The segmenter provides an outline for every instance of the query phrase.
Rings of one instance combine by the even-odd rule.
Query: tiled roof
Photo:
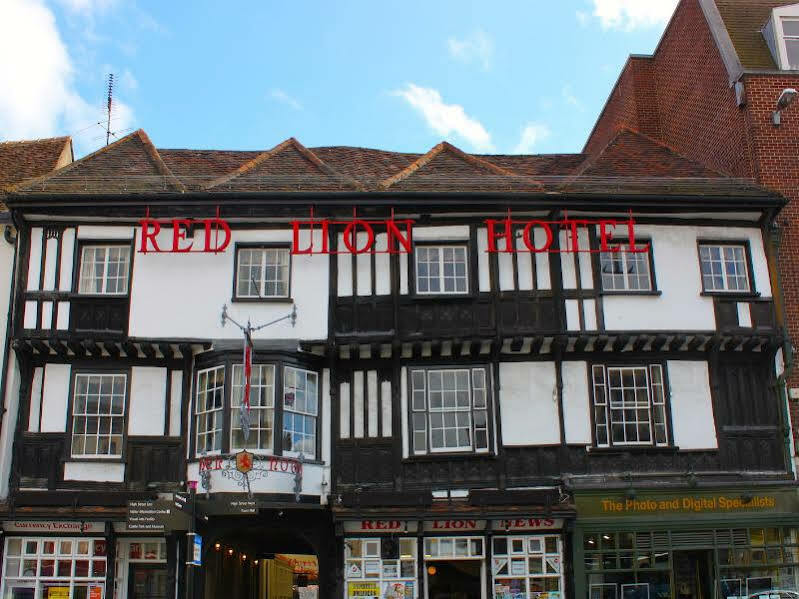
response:
[[[584,154],[525,155],[470,155],[444,141],[423,155],[343,146],[306,148],[293,137],[264,152],[174,149],[157,150],[143,131],[140,130],[54,173],[25,183],[14,190],[17,197],[29,194],[87,194],[138,193],[149,194],[193,192],[315,192],[326,193],[368,191],[376,193],[411,192],[556,193],[560,192],[613,193],[704,193],[718,195],[761,195],[766,192],[746,181],[730,179],[689,160],[663,145],[637,132],[622,130],[600,154],[590,158]]]
[[[714,0],[741,64],[744,69],[767,69],[772,70],[777,68],[761,31],[769,18],[772,9],[797,3],[797,0]]]
[[[0,142],[0,189],[48,173],[56,168],[61,158],[67,153],[66,159],[71,161],[71,139],[67,136],[61,137],[24,141]]]

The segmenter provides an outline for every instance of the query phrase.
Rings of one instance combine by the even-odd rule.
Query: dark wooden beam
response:
[[[521,351],[524,341],[522,337],[516,336],[511,340],[510,351],[517,352]]]
[[[111,358],[116,359],[120,357],[121,353],[120,349],[116,343],[111,341],[103,343],[104,348],[108,353]]]
[[[588,343],[589,339],[588,335],[581,335],[576,338],[573,349],[574,353],[580,353],[584,351]]]
[[[631,349],[635,352],[639,352],[643,351],[650,338],[649,336],[645,335],[638,335],[634,342]]]
[[[67,341],[68,348],[77,356],[82,357],[86,355],[86,348],[79,342],[75,340],[71,340]]]
[[[594,351],[604,351],[610,340],[608,336],[603,335],[598,337],[595,341],[594,346]]]
[[[621,352],[626,346],[630,340],[630,335],[619,335],[615,340],[613,344],[613,352]]]
[[[156,348],[154,344],[149,342],[141,342],[140,346],[145,356],[150,359],[156,359]]]
[[[761,337],[753,336],[743,343],[743,350],[747,352],[753,351],[761,345],[762,341]]]
[[[678,351],[686,341],[686,335],[675,335],[669,345],[669,351]]]
[[[536,355],[540,353],[544,342],[544,336],[536,336],[533,340],[531,346],[531,355]]]
[[[700,335],[694,335],[688,343],[687,346],[687,351],[692,352],[698,350],[705,341],[707,337]]]
[[[668,339],[666,335],[660,334],[655,337],[652,342],[651,347],[653,351],[660,351],[665,345]]]
[[[54,338],[48,339],[48,343],[53,350],[62,358],[68,356],[68,349],[65,343],[60,340]]]
[[[174,358],[174,351],[171,344],[167,343],[159,343],[157,347],[166,360],[171,360]]]
[[[92,357],[100,357],[102,354],[102,350],[100,346],[92,339],[84,339],[81,343],[85,350],[89,352]]]
[[[138,350],[134,344],[128,340],[126,340],[121,343],[122,348],[128,357],[133,358],[138,358],[139,354]]]

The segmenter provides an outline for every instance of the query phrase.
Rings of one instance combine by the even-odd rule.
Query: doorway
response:
[[[133,563],[129,565],[128,599],[167,599],[172,597],[173,593],[169,592],[167,569],[166,565],[154,564]]]
[[[427,561],[427,599],[482,599],[483,595],[482,567],[484,562],[475,560],[455,560],[451,561]]]
[[[714,579],[713,572],[713,559],[711,550],[678,550],[673,552],[674,594],[675,599],[710,599],[714,598],[712,583]]]

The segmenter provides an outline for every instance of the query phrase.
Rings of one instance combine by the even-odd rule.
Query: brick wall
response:
[[[585,146],[585,151],[591,154],[600,151],[618,128],[649,129],[648,134],[687,157],[731,176],[755,178],[757,182],[779,192],[791,201],[778,218],[781,235],[778,267],[788,331],[795,344],[799,347],[799,102],[785,110],[781,127],[773,127],[770,117],[780,93],[785,87],[799,88],[799,76],[749,75],[744,77],[746,105],[737,107],[734,89],[730,87],[728,74],[697,0],[681,0],[651,60],[631,58],[621,75]],[[795,440],[799,448],[799,401],[790,401]],[[799,367],[795,367],[788,380],[789,387],[799,387]]]

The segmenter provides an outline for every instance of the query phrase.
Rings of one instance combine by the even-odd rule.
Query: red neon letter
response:
[[[628,221],[629,245],[629,252],[634,253],[644,253],[648,251],[650,247],[649,243],[642,247],[636,247],[635,237],[634,230],[635,224],[632,215]]]
[[[588,221],[579,219],[571,220],[567,218],[563,222],[569,229],[572,242],[572,246],[566,249],[561,249],[562,252],[576,253],[580,252],[578,231],[578,227],[582,225],[583,226],[588,224]]]
[[[182,219],[175,219],[172,221],[173,229],[173,235],[172,252],[181,253],[190,252],[194,242],[192,240],[187,247],[180,248],[180,241],[187,239],[186,234],[192,224],[190,220]]]
[[[510,219],[503,219],[502,221],[490,220],[485,221],[487,228],[487,252],[492,253],[502,252],[505,253],[513,253],[511,222]],[[505,243],[505,249],[500,251],[497,247],[496,240],[504,237]],[[503,224],[505,229],[501,232],[495,231],[495,225]]]
[[[374,232],[371,226],[367,222],[357,219],[350,222],[344,230],[343,239],[344,244],[349,251],[354,254],[360,254],[369,252],[373,248],[374,240]],[[365,246],[359,249],[357,246],[357,231],[358,225],[362,227],[367,235],[367,242]]]
[[[307,254],[313,254],[313,239],[311,234],[310,244],[307,248],[303,249],[300,248],[300,242],[299,238],[300,230],[300,225],[305,224],[301,221],[292,221],[293,233],[293,240],[290,254],[294,255]]]
[[[399,243],[403,248],[406,253],[411,253],[411,220],[402,221],[405,225],[405,235],[400,231],[396,225],[396,221],[391,219],[385,221],[387,232],[387,247],[388,253],[399,253],[399,248],[396,249],[395,241],[399,241]]]
[[[159,252],[161,251],[157,244],[156,237],[160,231],[160,223],[153,219],[146,218],[139,221],[142,227],[141,244],[140,253],[148,253],[148,240],[152,247],[152,251]],[[152,232],[149,232],[149,227],[152,226],[153,228]]]
[[[618,225],[618,221],[614,220],[599,220],[600,236],[600,248],[602,252],[618,253],[621,249],[617,246],[609,247],[608,242],[612,240],[613,231],[609,231],[605,228],[608,226],[614,228]]]
[[[523,230],[523,240],[528,250],[535,253],[547,252],[549,249],[553,241],[553,234],[549,224],[543,221],[529,221]],[[535,245],[534,240],[531,236],[531,228],[536,225],[540,225],[546,233],[546,241],[541,248],[536,248]]]
[[[205,219],[205,246],[204,251],[216,253],[224,251],[231,241],[231,230],[224,220],[217,218]],[[224,239],[221,244],[217,243],[214,247],[211,247],[211,235],[212,225],[217,225],[216,230],[215,228],[217,234],[215,239],[218,243],[218,233],[220,228],[222,229],[225,235]]]

